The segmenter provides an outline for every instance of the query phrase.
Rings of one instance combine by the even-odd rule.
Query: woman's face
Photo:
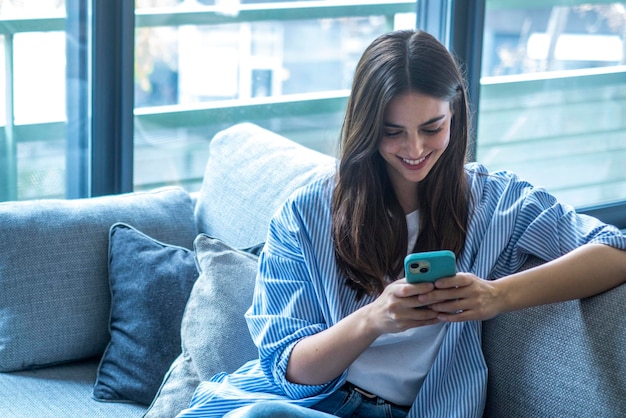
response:
[[[385,110],[384,118],[383,135],[379,143],[379,152],[386,162],[387,170],[399,200],[403,202],[414,197],[418,188],[414,186],[426,177],[448,146],[450,137],[450,125],[452,114],[449,102],[438,99],[420,93],[410,92],[396,97],[390,102]]]

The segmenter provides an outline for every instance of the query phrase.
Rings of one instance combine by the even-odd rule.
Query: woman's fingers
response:
[[[418,296],[420,302],[427,303],[430,309],[439,313],[438,320],[445,321],[483,320],[491,318],[497,314],[497,296],[491,282],[483,280],[471,274],[463,273],[450,278],[440,279],[435,284],[436,288],[431,292]]]

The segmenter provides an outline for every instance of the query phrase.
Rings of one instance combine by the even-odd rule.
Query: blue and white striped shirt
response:
[[[299,340],[328,328],[360,307],[373,301],[375,297],[366,297],[356,302],[354,291],[347,286],[336,265],[331,232],[331,196],[334,183],[330,177],[310,184],[297,191],[276,214],[271,222],[266,245],[261,255],[253,303],[246,316],[251,334],[260,351],[260,359],[249,362],[232,374],[219,374],[198,387],[189,408],[181,413],[181,417],[204,416],[223,416],[234,409],[265,400],[281,400],[310,407],[344,384],[346,373],[323,385],[312,386],[290,383],[285,377],[288,360],[292,349]],[[606,225],[593,218],[575,213],[572,207],[558,203],[553,196],[507,172],[490,173],[480,164],[468,164],[466,170],[470,179],[473,206],[464,250],[457,260],[457,270],[472,273],[485,279],[493,280],[516,272],[531,255],[547,260],[552,260],[586,243],[596,242],[626,250],[626,239],[617,228]],[[460,323],[450,323],[438,354],[409,412],[409,417],[481,417],[486,395],[487,369],[481,348],[481,324],[478,320]]]

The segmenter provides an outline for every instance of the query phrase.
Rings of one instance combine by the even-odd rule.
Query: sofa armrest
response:
[[[485,416],[544,417],[585,416],[622,417],[626,408],[626,307],[626,284],[591,298],[541,306],[503,314],[483,324],[483,349],[489,369],[488,395]],[[526,264],[526,268],[542,262],[535,259]]]

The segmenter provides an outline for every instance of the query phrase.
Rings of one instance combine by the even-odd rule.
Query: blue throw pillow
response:
[[[93,391],[94,399],[104,401],[129,401],[149,405],[157,392],[161,382],[171,363],[181,352],[180,327],[184,309],[191,290],[198,276],[193,252],[188,249],[159,242],[126,224],[116,223],[109,229],[109,276],[111,295],[110,334],[111,338],[100,363]]]

